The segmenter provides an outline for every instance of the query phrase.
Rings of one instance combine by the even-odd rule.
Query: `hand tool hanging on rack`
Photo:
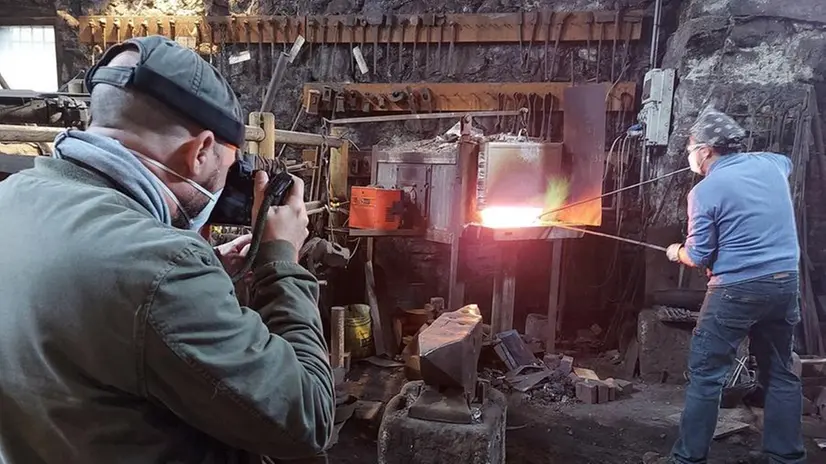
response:
[[[157,35],[166,36],[163,25],[162,21],[160,19],[156,19],[156,23]]]
[[[89,25],[91,43],[92,45],[90,55],[90,62],[92,66],[96,63],[95,48],[97,46],[96,41],[95,33],[96,27],[94,21],[90,20],[88,25]]]
[[[538,94],[532,92],[529,96],[529,127],[528,134],[536,138],[538,131],[536,131],[537,123],[541,126],[543,122],[539,116],[538,106],[541,100]]]
[[[621,23],[622,11],[617,9],[615,16],[614,30],[613,39],[612,54],[611,65],[611,83],[615,82],[615,67],[617,48],[617,44],[621,29]]]
[[[359,21],[362,31],[359,48],[362,58],[363,58],[366,53],[365,48],[365,44],[367,41],[367,32],[369,24],[366,18],[360,18]]]
[[[548,95],[547,93],[542,96],[542,116],[540,121],[541,125],[540,132],[540,140],[544,141],[548,139],[546,139],[547,126],[548,110],[547,111],[548,105]]]
[[[195,49],[200,55],[201,53],[200,46],[203,41],[202,33],[201,24],[200,20],[195,20],[194,24],[195,40]]]
[[[127,23],[127,27],[129,32],[129,38],[132,38],[136,36],[134,20],[130,18]]]
[[[553,80],[556,76],[557,69],[556,68],[557,61],[557,57],[559,53],[559,45],[564,29],[565,23],[571,13],[565,13],[560,19],[555,39],[554,52],[551,63],[550,74],[548,80]]]
[[[270,25],[271,34],[270,49],[270,62],[269,71],[272,72],[274,71],[276,63],[276,51],[275,53],[277,38],[277,23],[274,18],[270,18],[268,21]]]
[[[103,18],[102,17],[99,21],[101,32],[101,49],[105,52],[107,48],[107,20]]]
[[[525,52],[522,71],[528,74],[531,70],[531,58],[532,46],[535,39],[539,23],[538,12],[528,13],[527,18],[529,27],[528,28],[530,35],[528,39],[528,46]]]
[[[307,30],[308,53],[309,54],[308,63],[312,65],[314,62],[313,47],[313,43],[317,41],[317,20],[314,18],[305,17],[305,29]]]
[[[553,114],[555,103],[555,98],[553,94],[547,94],[549,102],[548,109],[548,113],[546,119],[547,128],[546,132],[546,136],[548,141],[553,141]]]
[[[515,109],[526,107],[528,106],[527,101],[527,95],[518,92],[513,95],[513,100],[515,104]],[[518,133],[517,128],[520,122],[520,118],[516,117],[513,123],[512,129],[512,133]]]
[[[323,79],[326,79],[326,75],[323,71],[324,57],[329,54],[327,53],[331,48],[327,45],[328,39],[327,31],[328,21],[327,17],[322,17],[320,27],[322,31],[322,39],[318,55],[319,57],[317,61],[318,63],[319,76]],[[327,56],[328,61],[332,59],[332,52],[330,52],[328,58]]]
[[[283,53],[287,53],[289,46],[292,42],[291,37],[291,18],[287,15],[284,20],[283,28],[284,32],[284,44]]]
[[[170,18],[169,21],[170,36],[170,40],[175,41],[176,41],[176,22],[174,18]]]
[[[389,82],[392,80],[392,67],[391,50],[391,46],[394,36],[394,27],[397,23],[397,19],[395,15],[384,15],[385,22],[388,35],[386,43],[385,58],[386,70],[386,74]]]
[[[374,78],[378,76],[378,61],[377,61],[379,45],[379,41],[382,31],[382,27],[385,22],[385,15],[381,14],[369,14],[366,19],[368,25],[373,27],[372,60],[372,73]]]
[[[419,61],[417,53],[417,45],[419,32],[419,28],[421,23],[421,18],[417,15],[411,15],[410,20],[410,25],[412,26],[414,34],[413,37],[412,60],[412,74],[417,76],[421,75],[419,67]]]
[[[454,20],[450,20],[450,27],[451,31],[450,34],[450,38],[448,54],[448,63],[449,71],[448,76],[452,78],[455,74],[454,51],[455,43],[460,25]]]
[[[116,17],[113,21],[113,27],[115,34],[116,44],[118,44],[122,42],[121,36],[120,19]]]
[[[517,32],[519,44],[520,67],[521,71],[525,69],[525,60],[523,39],[524,29],[524,17],[525,13],[521,10],[517,16],[517,26],[518,30]]]
[[[325,79],[331,79],[332,65],[334,60],[335,62],[336,54],[336,45],[339,40],[340,21],[337,19],[333,19],[331,20],[333,27],[333,35],[330,47],[330,55],[329,59],[327,63],[327,68],[325,74]]]
[[[356,18],[351,15],[347,15],[344,20],[346,26],[349,30],[349,41],[348,58],[349,56],[348,65],[348,73],[351,77],[355,75],[355,57],[353,52],[355,40],[355,30],[357,22]]]
[[[506,98],[504,93],[497,93],[497,111],[506,111]],[[503,115],[498,115],[497,118],[496,124],[494,127],[494,133],[502,133],[502,125]]]
[[[249,63],[247,66],[247,73],[251,75],[253,72],[253,61],[251,55],[252,43],[251,26],[248,19],[244,19],[243,23],[245,32],[246,46],[247,53],[250,55]]]
[[[446,21],[446,16],[443,14],[435,14],[435,22],[438,29],[438,39],[435,62],[440,75],[442,74],[442,55],[441,51],[442,47],[442,43],[444,38],[444,29]]]
[[[148,22],[147,20],[143,20],[141,24],[141,36],[144,37],[148,36]]]
[[[227,24],[221,22],[219,29],[219,34],[220,46],[217,54],[217,58],[219,66],[219,72],[221,75],[225,75],[224,59],[223,59],[226,41],[227,35]]]
[[[264,38],[264,31],[262,22],[259,20],[256,21],[257,26],[258,40],[258,54],[257,58],[258,78],[258,84],[262,83],[264,79],[264,68],[265,60],[263,40]]]
[[[598,26],[598,40],[597,63],[597,72],[596,76],[597,82],[601,81],[601,61],[603,45],[603,41],[605,37],[605,24],[614,22],[616,15],[612,12],[606,12],[602,11],[600,12],[594,12],[594,19]]]
[[[405,36],[406,29],[407,19],[402,17],[398,17],[398,21],[400,32],[400,37],[398,49],[398,62],[397,71],[398,75],[397,78],[402,80],[402,73],[403,69],[402,65],[403,51],[403,47]]]
[[[428,78],[430,75],[430,50],[432,34],[432,29],[435,24],[435,14],[424,14],[422,18],[423,20],[423,24],[426,29],[426,38],[425,61],[425,78]]]
[[[545,21],[546,27],[546,32],[544,46],[543,73],[544,80],[549,81],[549,46],[552,35],[553,22],[554,12],[549,10]]]

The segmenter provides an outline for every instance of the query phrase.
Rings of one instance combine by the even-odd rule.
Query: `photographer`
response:
[[[226,247],[220,258],[197,233],[208,219],[245,135],[240,105],[228,83],[213,68],[193,52],[159,36],[131,39],[110,49],[86,77],[91,93],[91,122],[88,131],[68,130],[55,139],[55,156],[38,158],[34,169],[23,171],[0,183],[0,219],[6,247],[0,258],[0,461],[5,463],[260,462],[260,454],[285,459],[315,455],[327,445],[333,427],[333,381],[317,308],[318,284],[313,276],[297,264],[298,250],[308,235],[302,181],[296,178],[284,206],[271,208],[254,268],[252,308],[240,307],[221,260],[237,258],[246,238]],[[257,173],[253,218],[259,209],[268,177]]]

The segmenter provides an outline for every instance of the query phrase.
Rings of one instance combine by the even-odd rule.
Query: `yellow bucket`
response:
[[[372,334],[372,320],[370,314],[370,307],[365,304],[352,304],[347,307],[344,322],[344,339],[345,351],[350,352],[351,359],[362,359],[373,355],[374,350]]]

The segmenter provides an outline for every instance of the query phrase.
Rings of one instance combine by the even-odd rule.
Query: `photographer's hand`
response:
[[[229,242],[225,243],[214,248],[214,249],[226,272],[230,275],[234,275],[241,267],[248,250],[252,238],[251,234],[246,234],[238,237]]]
[[[307,227],[309,222],[303,198],[304,188],[304,181],[293,175],[293,184],[287,195],[284,206],[272,206],[267,214],[267,222],[262,237],[262,243],[277,240],[282,240],[291,243],[295,249],[295,262],[298,262],[298,252],[309,234]],[[253,220],[258,217],[258,212],[264,199],[269,178],[265,172],[259,170],[255,175],[255,182],[253,212]]]

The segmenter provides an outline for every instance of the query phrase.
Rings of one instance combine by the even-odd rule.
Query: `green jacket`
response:
[[[290,244],[278,241],[263,244],[254,266],[253,309],[239,306],[230,280],[210,246],[197,235],[167,227],[97,174],[68,161],[41,157],[34,167],[0,182],[0,363],[0,463],[213,463],[260,462],[260,455],[287,458],[314,455],[326,446],[333,428],[334,386],[317,307],[318,284],[314,277],[288,258],[296,252]]]

